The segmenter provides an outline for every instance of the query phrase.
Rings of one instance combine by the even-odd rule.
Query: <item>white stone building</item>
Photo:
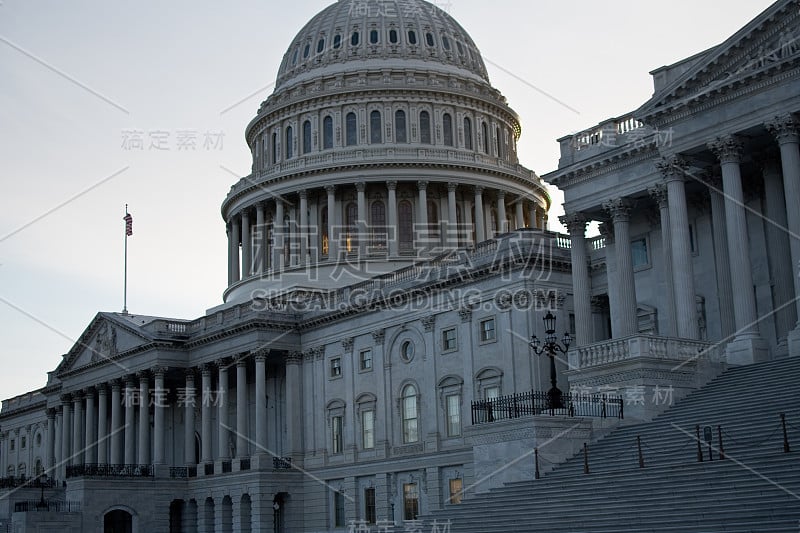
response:
[[[678,398],[725,366],[800,354],[798,311],[800,236],[800,154],[794,115],[800,108],[800,14],[794,1],[780,0],[723,44],[654,72],[655,95],[638,110],[561,140],[560,168],[544,178],[564,190],[568,237],[545,230],[550,200],[539,176],[519,164],[515,145],[522,129],[514,112],[489,82],[479,50],[453,18],[423,0],[391,0],[356,10],[349,1],[333,4],[311,19],[289,46],[279,70],[276,87],[245,131],[253,156],[252,173],[234,184],[221,209],[228,232],[228,285],[221,304],[194,321],[118,313],[99,313],[40,390],[3,402],[0,424],[0,522],[30,532],[43,523],[69,531],[346,531],[355,520],[369,528],[395,521],[399,526],[447,505],[468,505],[469,493],[534,475],[532,461],[515,461],[555,434],[562,438],[544,454],[552,464],[577,451],[577,446],[619,423],[619,407],[625,406],[625,422],[649,418],[667,403],[604,400],[603,393],[638,394],[667,389]],[[550,388],[549,360],[532,355],[528,339],[545,335],[542,319],[549,311],[575,338],[566,360],[557,361],[558,387],[573,394],[557,412],[532,392]],[[588,221],[599,220],[608,231],[589,240],[583,235]]]

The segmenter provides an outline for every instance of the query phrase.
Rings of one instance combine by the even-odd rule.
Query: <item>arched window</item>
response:
[[[482,128],[483,144],[483,152],[488,155],[489,153],[489,136],[488,127],[486,121],[481,123]]]
[[[449,51],[450,49],[450,43],[448,38],[444,35],[442,35],[441,38],[444,49]]]
[[[433,47],[435,44],[434,37],[432,33],[428,32],[425,37],[426,37],[426,43],[429,47]]]
[[[379,33],[377,29],[372,29],[369,36],[370,44],[377,44],[379,41]]]
[[[391,44],[397,44],[399,39],[398,38],[398,33],[396,29],[391,29],[389,32],[389,40]]]
[[[376,248],[385,248],[387,239],[386,230],[386,212],[385,205],[382,201],[378,200],[371,204],[371,220],[372,246]]]
[[[409,30],[408,33],[408,43],[411,45],[416,45],[417,43],[417,39],[416,32],[413,30]]]
[[[358,31],[353,31],[351,35],[351,46],[358,46],[360,41],[360,36]]]
[[[286,140],[285,151],[287,160],[293,158],[293,131],[291,126],[286,127]]]
[[[304,59],[308,58],[310,51],[310,43],[306,43],[305,47],[304,45],[303,57]]]
[[[419,117],[420,139],[421,144],[431,144],[430,114],[426,111],[421,111]]]
[[[311,122],[307,119],[303,124],[303,153],[306,154],[310,153],[312,149],[311,134]]]
[[[324,48],[325,41],[323,37],[318,40],[316,52],[318,54],[323,52]]]
[[[496,139],[496,154],[499,159],[504,157],[503,145],[504,145],[500,128],[496,127],[495,131]]]
[[[331,116],[326,116],[323,120],[323,149],[329,149],[333,148],[333,120]]]
[[[346,205],[345,212],[346,239],[345,242],[346,251],[349,253],[353,251],[358,247],[357,238],[358,230],[357,226],[358,214],[358,208],[356,202],[351,202]]]
[[[278,158],[278,143],[277,132],[273,132],[272,137],[272,143],[271,141],[272,147],[271,146],[272,155],[272,163],[276,165]]]
[[[472,126],[471,119],[465,116],[464,121],[464,136],[465,148],[469,150],[473,150]]]
[[[404,387],[401,395],[402,409],[403,443],[414,443],[419,440],[418,425],[417,391],[414,385],[409,384]]]
[[[442,118],[443,138],[445,145],[449,146],[453,146],[453,137],[452,118],[449,113],[445,113]]]
[[[413,227],[412,204],[407,200],[403,200],[398,203],[398,239],[400,249],[409,250],[413,248]]]
[[[341,46],[341,35],[337,33],[334,37],[333,42],[333,48],[338,50]]]
[[[395,142],[399,143],[403,143],[407,142],[406,114],[403,110],[397,110],[395,113]]]
[[[328,218],[328,210],[327,206],[322,208],[320,216],[320,235],[321,237],[320,246],[323,255],[329,255],[329,242],[328,229],[329,225]]]
[[[382,141],[382,134],[381,130],[382,126],[381,113],[377,110],[373,110],[370,114],[370,142],[373,144],[380,144]]]
[[[357,122],[356,113],[351,112],[346,115],[346,145],[348,146],[357,145]]]

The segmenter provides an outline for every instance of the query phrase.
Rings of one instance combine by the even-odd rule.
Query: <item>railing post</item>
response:
[[[787,431],[786,426],[785,413],[780,414],[783,434],[783,441],[784,453],[790,453],[790,448],[789,444]]]
[[[718,425],[718,429],[719,451],[719,457],[720,461],[725,459],[723,442],[721,425]]]
[[[535,460],[535,479],[540,479],[540,474],[539,459],[538,448],[535,448],[534,452]]]
[[[638,434],[637,437],[637,446],[638,452],[639,466],[640,468],[644,468],[644,461],[642,451],[641,442],[641,438]]]
[[[606,401],[606,396],[604,393],[601,398],[601,416],[602,418],[606,418],[607,414]]]
[[[697,458],[698,462],[703,462],[703,455],[701,442],[700,437],[700,427],[698,423],[696,426],[696,430],[697,452]]]
[[[583,447],[584,457],[584,474],[589,474],[588,448],[587,443],[584,443]]]

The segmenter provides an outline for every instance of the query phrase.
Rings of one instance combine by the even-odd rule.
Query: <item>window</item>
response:
[[[407,340],[401,344],[400,355],[403,360],[407,362],[412,361],[414,354],[414,345],[411,341]]]
[[[299,49],[295,49],[292,60],[292,64],[293,66],[296,65],[298,57]]]
[[[334,494],[334,527],[345,527],[345,505],[344,494],[340,492],[336,491]]]
[[[348,146],[357,145],[357,122],[356,113],[351,112],[346,115],[346,145]]]
[[[357,222],[358,218],[358,208],[356,202],[349,202],[345,209],[345,223],[346,229],[345,248],[348,253],[353,252],[357,246],[358,232]]]
[[[489,154],[489,136],[488,127],[485,121],[480,124],[482,128],[483,144],[483,151],[485,154]]]
[[[331,359],[330,364],[330,377],[340,377],[342,374],[341,362],[341,358],[337,357]]]
[[[370,44],[377,44],[379,41],[379,34],[378,30],[374,29],[370,31],[370,37],[369,35]]]
[[[331,116],[326,116],[323,120],[323,149],[329,149],[333,148],[333,120]]]
[[[413,231],[412,204],[407,200],[401,200],[398,204],[398,218],[399,222],[398,233],[399,246],[401,250],[410,250],[413,246]]]
[[[453,137],[452,118],[449,113],[445,113],[442,118],[443,136],[444,144],[448,146],[453,146]]]
[[[417,484],[415,483],[403,483],[403,499],[404,505],[403,520],[417,520],[419,509],[419,498]]]
[[[452,351],[457,349],[456,328],[449,328],[442,331],[442,351],[445,352]]]
[[[377,519],[375,499],[376,490],[372,487],[364,488],[364,518],[367,524],[375,524]]]
[[[503,158],[503,146],[502,135],[500,129],[496,127],[495,131],[496,141],[496,154],[498,158]]]
[[[360,41],[360,36],[358,31],[354,31],[351,35],[351,46],[358,46]]]
[[[373,144],[378,144],[382,142],[382,131],[381,133],[382,123],[380,111],[374,110],[370,114],[370,142]]]
[[[415,386],[409,384],[404,387],[402,393],[402,409],[403,443],[414,443],[419,440],[418,431],[417,392]]]
[[[393,29],[391,29],[389,33],[389,40],[391,44],[397,44],[399,39],[398,40],[398,35],[397,30]]]
[[[461,42],[457,40],[456,41],[456,42],[458,53],[460,57],[463,57],[464,53],[464,50]]]
[[[434,37],[432,33],[428,32],[425,37],[427,46],[432,47],[435,45]]]
[[[15,439],[11,439],[10,442],[10,451],[14,451],[15,449]]]
[[[641,268],[649,265],[647,243],[646,238],[641,238],[631,241],[631,249],[633,268]]]
[[[321,38],[318,40],[316,52],[318,54],[323,52],[325,43],[324,38]]]
[[[373,363],[372,358],[372,351],[369,349],[360,351],[359,362],[360,370],[364,371],[373,369],[372,368]]]
[[[308,57],[310,52],[310,43],[307,43],[304,48],[303,55],[303,57],[304,59]]]
[[[419,117],[420,138],[420,142],[424,144],[431,144],[430,116],[427,111],[421,111]]]
[[[341,36],[342,35],[338,34],[334,36],[333,43],[333,48],[338,50],[341,46]]]
[[[404,110],[397,110],[395,113],[395,142],[399,143],[403,143],[407,142],[406,120],[406,116]]]
[[[480,321],[480,338],[481,342],[488,342],[496,340],[495,323],[494,318],[491,318]]]
[[[449,40],[446,36],[442,35],[441,40],[442,40],[442,44],[445,50],[450,50],[450,44]]]
[[[41,446],[42,442],[42,436],[40,433],[36,435],[36,447]]]
[[[303,124],[303,153],[306,154],[310,153],[312,149],[311,134],[311,122],[307,119]]]
[[[417,43],[417,39],[416,32],[413,30],[409,30],[408,33],[408,43],[412,45],[416,45]]]
[[[461,399],[460,394],[450,394],[445,397],[447,436],[450,437],[461,436]]]
[[[343,449],[343,416],[339,415],[331,417],[331,454],[337,454],[342,453]]]
[[[472,124],[470,118],[466,117],[464,119],[464,134],[465,148],[469,150],[473,150],[472,128]]]
[[[22,436],[20,439],[20,445],[21,449],[25,449],[27,444],[26,436]]]
[[[460,504],[462,500],[463,492],[462,494],[463,486],[463,482],[462,478],[455,478],[449,480],[449,497],[448,502],[451,504]]]
[[[286,159],[291,159],[293,156],[293,134],[292,127],[288,126],[286,129],[286,148],[285,146]]]
[[[361,412],[362,436],[362,447],[365,449],[370,449],[374,448],[374,430],[375,414],[374,410],[367,410]]]
[[[484,388],[484,400],[490,401],[499,398],[500,394],[500,387],[495,385],[491,385],[493,386],[488,386]]]
[[[372,203],[371,208],[371,220],[372,242],[372,247],[378,249],[385,249],[386,247],[387,232],[386,223],[386,212],[385,205],[382,201],[378,200]]]
[[[273,131],[272,138],[272,162],[273,164],[277,163],[278,157],[278,142],[277,133]]]

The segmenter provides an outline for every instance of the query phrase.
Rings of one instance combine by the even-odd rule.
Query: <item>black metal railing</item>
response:
[[[25,487],[36,488],[54,488],[56,485],[56,481],[51,478],[41,478],[43,477],[27,478],[25,476],[15,477],[11,476],[11,477],[0,478],[0,489],[9,488]]]
[[[76,465],[71,465],[66,467],[66,478],[75,477],[87,476],[94,477],[154,477],[153,465],[121,464],[80,464]]]
[[[222,473],[228,473],[232,472],[232,462],[229,460],[227,460],[222,462]]]
[[[213,475],[215,470],[214,467],[214,463],[205,463],[204,466],[204,475],[208,476]]]
[[[14,502],[14,512],[80,512],[81,509],[80,502],[72,501],[66,501],[50,500],[40,499],[42,500],[20,501]]]
[[[197,465],[187,466],[187,475],[190,479],[191,478],[197,477]]]
[[[617,396],[604,394],[563,394],[562,399],[565,407],[561,409],[556,409],[551,400],[551,396],[546,392],[538,391],[532,391],[503,396],[487,400],[472,401],[472,425],[536,415],[557,415],[575,417],[623,418],[624,411],[622,398]]]
[[[240,470],[250,470],[251,466],[251,463],[250,458],[243,458],[241,459],[240,460]]]
[[[292,468],[292,457],[273,457],[273,470],[288,470]]]

